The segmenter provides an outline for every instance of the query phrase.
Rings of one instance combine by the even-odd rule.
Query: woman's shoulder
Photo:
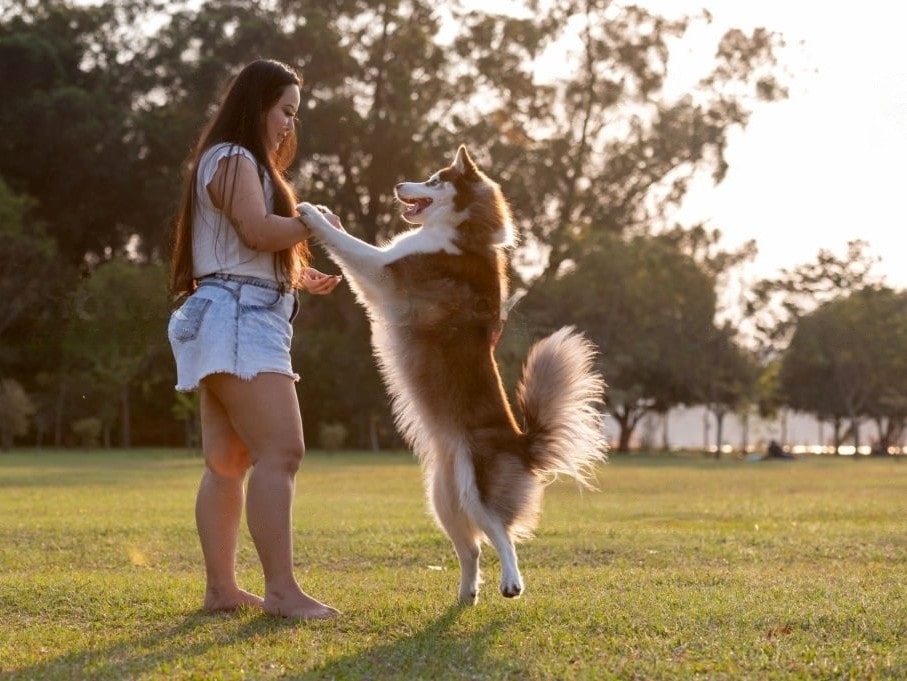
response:
[[[257,169],[261,165],[255,156],[248,148],[234,143],[225,142],[215,144],[205,150],[200,157],[198,165],[200,178],[205,186],[210,183],[217,171],[218,165],[223,159],[235,156],[241,156],[246,158],[254,164]]]
[[[247,158],[257,165],[259,161],[249,149],[239,144],[228,142],[223,142],[212,145],[203,152],[200,159],[201,164],[210,163],[216,163],[224,158],[236,155],[241,155]]]

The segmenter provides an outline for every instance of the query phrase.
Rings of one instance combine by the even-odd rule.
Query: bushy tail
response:
[[[605,383],[593,367],[596,351],[592,343],[572,327],[564,327],[534,345],[527,359],[517,394],[518,404],[523,416],[529,464],[536,471],[549,475],[565,474],[575,478],[586,487],[591,487],[594,466],[606,458],[607,444],[603,427],[603,415],[600,409],[603,405]]]

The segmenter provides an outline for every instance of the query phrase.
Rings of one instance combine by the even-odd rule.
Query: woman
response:
[[[277,62],[260,60],[247,65],[232,82],[219,107],[201,135],[186,177],[175,233],[171,277],[172,293],[189,296],[171,317],[168,333],[177,365],[177,391],[200,390],[201,427],[205,467],[196,502],[196,520],[206,568],[205,610],[218,611],[256,605],[269,614],[305,619],[334,617],[337,611],[304,593],[293,574],[291,515],[295,476],[304,454],[303,428],[290,360],[291,322],[298,308],[295,290],[302,289],[313,294],[329,294],[341,279],[307,267],[309,230],[296,215],[296,198],[284,175],[296,153],[295,119],[300,103],[300,79],[290,68]],[[235,557],[246,475],[250,470],[245,503],[248,526],[261,562],[265,581],[263,598],[241,589],[235,579]]]

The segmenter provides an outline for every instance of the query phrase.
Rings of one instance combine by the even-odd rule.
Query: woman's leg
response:
[[[248,448],[252,466],[247,491],[246,512],[248,525],[262,564],[265,580],[264,610],[272,614],[308,619],[333,617],[337,611],[308,596],[299,587],[293,572],[292,529],[292,508],[295,475],[304,454],[304,443],[300,411],[293,380],[287,376],[274,373],[261,373],[249,381],[227,374],[216,374],[205,379],[206,385],[224,406],[235,431]]]
[[[202,434],[202,442],[206,465],[199,488],[196,503],[196,521],[206,568],[206,589],[203,607],[207,610],[231,610],[244,605],[262,606],[261,598],[239,588],[236,582],[235,571],[236,546],[244,499],[243,483],[245,474],[251,464],[248,450],[237,435],[223,406],[203,383],[200,390]]]

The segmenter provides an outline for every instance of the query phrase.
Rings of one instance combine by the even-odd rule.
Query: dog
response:
[[[558,474],[567,474],[590,488],[595,466],[607,456],[601,413],[605,384],[594,368],[595,351],[591,343],[571,327],[564,327],[531,347],[517,393],[521,426],[508,402],[494,356],[508,294],[507,251],[515,241],[511,212],[499,186],[479,170],[464,146],[459,147],[453,164],[434,173],[427,181],[398,183],[394,194],[403,207],[402,219],[415,226],[380,248],[366,243],[330,223],[323,213],[326,209],[304,202],[297,207],[301,218],[340,268],[370,318],[373,349],[391,401],[397,427],[423,467],[427,495],[434,517],[453,544],[460,566],[459,602],[474,605],[480,587],[479,559],[482,542],[491,542],[501,562],[500,594],[511,599],[525,591],[514,543],[530,537],[537,523],[545,484]]]

